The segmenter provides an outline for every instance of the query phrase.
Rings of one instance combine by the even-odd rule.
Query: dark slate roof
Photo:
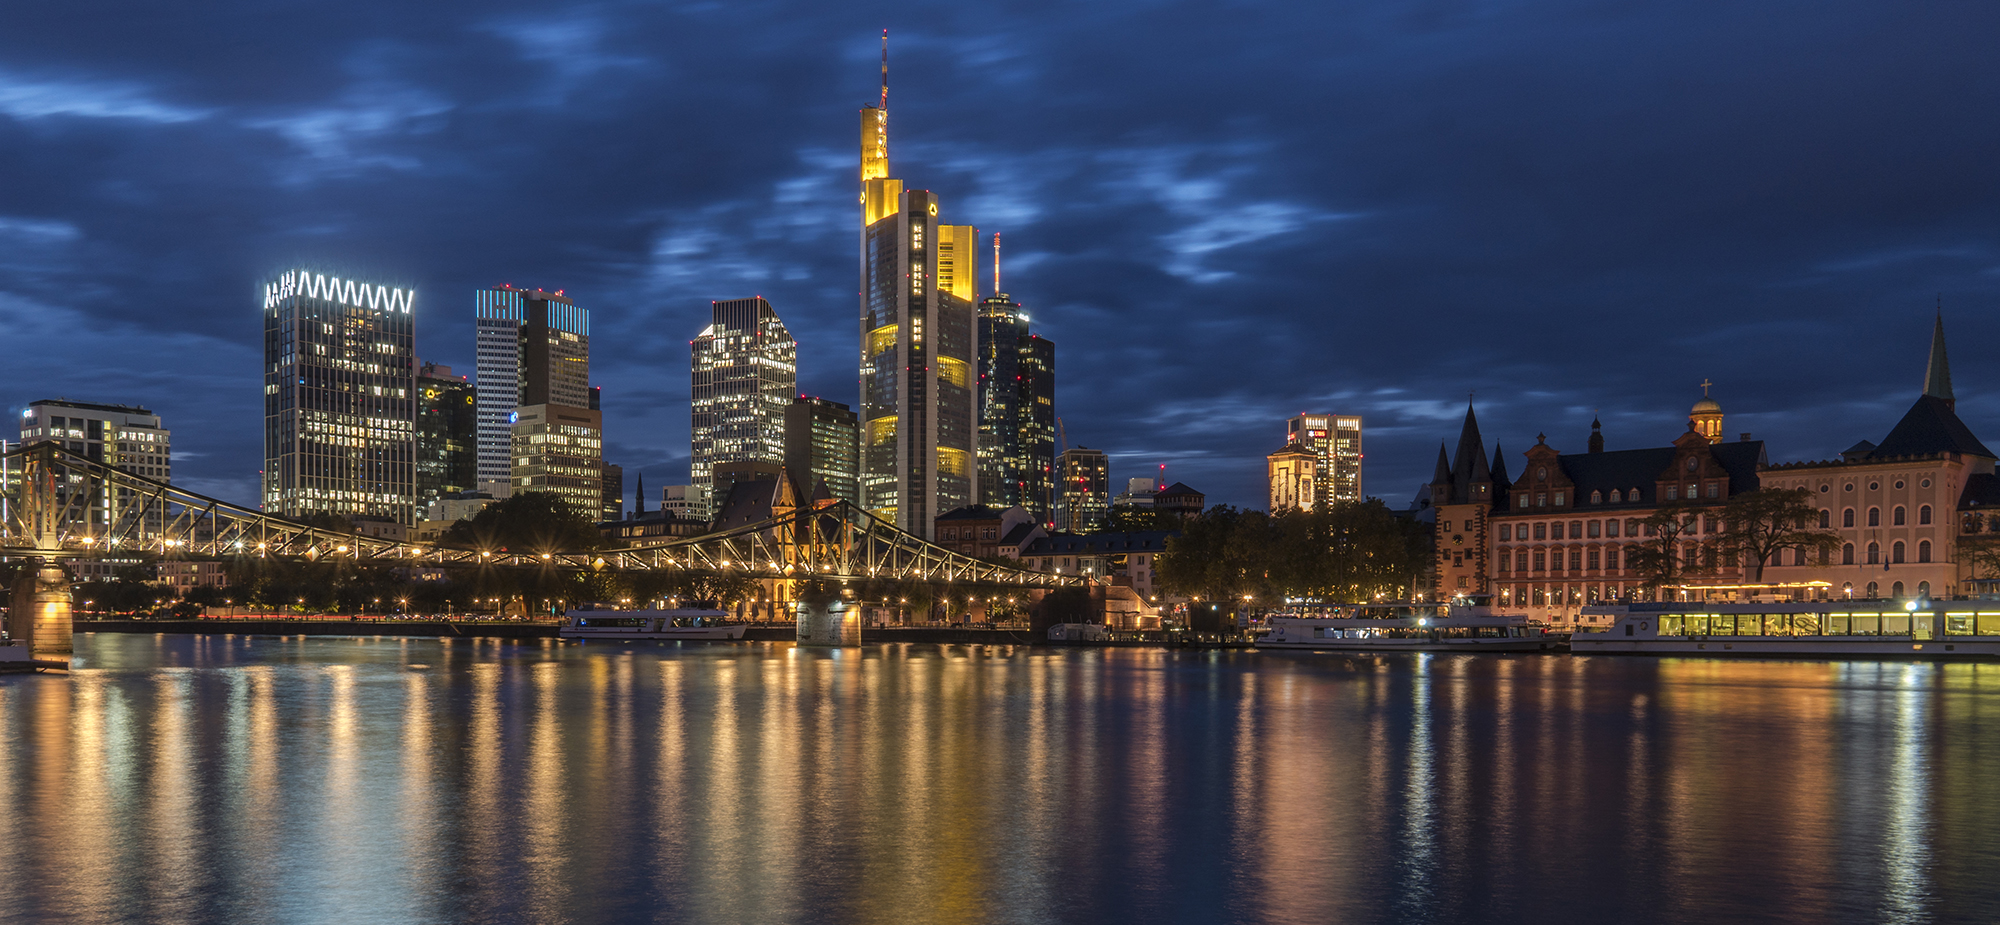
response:
[[[1034,540],[1021,553],[1025,556],[1122,554],[1132,552],[1163,552],[1168,539],[1179,536],[1180,531],[1136,531],[1132,532],[1108,532],[1083,535],[1060,533]]]
[[[1978,473],[1969,476],[1959,502],[1959,509],[1994,507],[2000,507],[2000,476],[1986,473]]]
[[[1180,496],[1205,497],[1203,493],[1181,482],[1177,482],[1167,488],[1155,494],[1155,499]]]
[[[733,483],[715,519],[712,529],[719,531],[762,521],[771,517],[779,485],[776,480],[756,480]]]
[[[973,505],[959,508],[937,517],[937,521],[976,520],[999,520],[1003,515],[1005,510],[984,505]]]
[[[1923,455],[1947,452],[1994,458],[1995,454],[1981,443],[1955,413],[1950,399],[1927,394],[1920,397],[1879,446],[1870,454],[1871,458]]]
[[[1614,508],[1649,507],[1656,504],[1656,481],[1673,463],[1677,447],[1665,447],[1566,455],[1559,456],[1559,465],[1566,476],[1574,483],[1576,496],[1572,510],[1595,507]],[[1758,469],[1766,460],[1763,440],[1713,444],[1710,449],[1730,478],[1729,492],[1735,494],[1756,490],[1759,484]],[[1621,500],[1616,506],[1605,501],[1594,505],[1588,500],[1592,491],[1601,492],[1601,497],[1608,499],[1612,490],[1622,491]]]
[[[1018,547],[1025,541],[1027,536],[1038,527],[1034,522],[1019,523],[1007,533],[1000,541],[1002,545]]]

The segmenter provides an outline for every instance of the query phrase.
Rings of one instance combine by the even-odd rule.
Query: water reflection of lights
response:
[[[1434,878],[1439,859],[1435,836],[1434,787],[1431,673],[1436,659],[1431,653],[1418,653],[1412,666],[1411,719],[1408,765],[1403,777],[1403,840],[1407,848],[1399,865],[1402,872],[1400,890],[1404,897],[1402,903],[1411,914],[1422,919],[1434,900]]]
[[[2000,898],[1982,879],[1985,747],[1976,733],[2000,675],[1981,666],[1686,663],[1607,659],[1322,657],[903,646],[820,652],[761,646],[635,648],[630,652],[480,641],[135,639],[84,642],[91,670],[0,683],[0,828],[0,874],[14,890],[5,915],[60,909],[76,920],[225,916],[242,921],[635,919],[668,907],[687,920],[937,921],[1150,919],[1299,921],[1464,920],[1500,908],[1522,920],[1723,921],[1734,903],[1781,893],[1801,923],[1860,907],[1875,919],[1940,919],[1945,868],[1963,865],[1953,890],[1979,904]],[[1945,793],[1966,811],[1935,811]],[[1963,847],[1937,840],[1957,825]]]
[[[1881,912],[1884,921],[1916,921],[1924,919],[1927,901],[1932,898],[1929,804],[1932,784],[1928,754],[1930,691],[1938,667],[1932,663],[1902,665],[1894,696],[1893,755],[1888,784],[1888,822],[1885,841],[1884,874],[1888,887]]]

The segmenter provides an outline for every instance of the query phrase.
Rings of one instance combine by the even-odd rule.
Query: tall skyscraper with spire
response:
[[[937,515],[977,502],[978,427],[975,382],[978,233],[972,226],[941,224],[939,198],[928,190],[904,190],[902,181],[889,177],[887,119],[887,31],[882,44],[881,94],[878,102],[860,110],[860,348],[861,488],[865,507],[909,532],[929,539]]]
[[[1038,522],[1050,524],[1053,512],[1052,489],[1054,474],[1053,343],[1030,333],[1030,319],[1025,309],[1000,290],[998,233],[993,236],[994,294],[979,302],[978,329],[979,496],[981,503],[1002,508],[1020,506],[1034,514]]]

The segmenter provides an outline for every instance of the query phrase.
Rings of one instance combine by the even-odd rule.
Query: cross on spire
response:
[[[1709,390],[1713,383],[1709,379],[1705,378],[1699,385],[1703,388],[1704,393],[1704,397],[1709,397]]]

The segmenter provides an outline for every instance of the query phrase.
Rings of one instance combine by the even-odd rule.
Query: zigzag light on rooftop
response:
[[[274,308],[282,301],[295,295],[327,300],[347,305],[404,314],[410,313],[414,297],[414,290],[394,289],[300,271],[287,271],[266,287],[265,309]]]

